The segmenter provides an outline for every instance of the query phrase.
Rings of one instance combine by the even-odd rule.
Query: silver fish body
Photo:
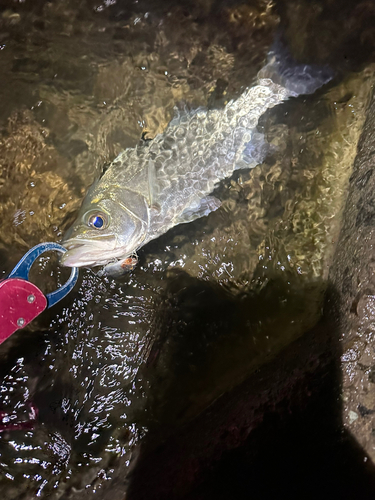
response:
[[[248,89],[237,99],[230,101],[222,110],[209,110],[199,109],[193,112],[179,113],[170,123],[163,134],[158,135],[153,141],[124,151],[116,158],[102,177],[90,190],[84,201],[77,219],[65,238],[63,243],[68,251],[63,255],[62,263],[67,266],[104,266],[108,274],[116,274],[137,250],[151,240],[156,238],[178,224],[190,222],[219,208],[221,202],[210,194],[221,180],[230,176],[235,169],[253,168],[263,160],[267,149],[262,135],[256,131],[258,120],[266,110],[299,93],[310,93],[327,81],[326,76],[316,79],[311,77],[307,67],[299,67],[297,89],[292,75],[286,80],[295,84],[276,83],[270,78],[260,78],[258,84]],[[260,74],[281,76],[276,62],[269,62]]]

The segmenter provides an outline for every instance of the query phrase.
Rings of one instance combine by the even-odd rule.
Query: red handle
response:
[[[37,317],[40,313],[46,309],[47,305],[47,299],[38,287],[32,283],[23,279],[15,278],[9,278],[0,282],[0,344],[17,330],[24,327]]]

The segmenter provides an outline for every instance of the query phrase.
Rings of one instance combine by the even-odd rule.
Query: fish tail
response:
[[[280,35],[278,36],[271,49],[268,56],[268,63],[258,72],[258,77],[262,79],[267,78],[287,89],[292,95],[296,96],[302,94],[312,94],[319,88],[328,83],[334,77],[334,73],[332,69],[325,65],[324,66],[312,64],[310,65],[297,63],[282,40]]]

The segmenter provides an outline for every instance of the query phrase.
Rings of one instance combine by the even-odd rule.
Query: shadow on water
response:
[[[342,386],[340,331],[333,319],[332,303],[337,300],[336,291],[332,289],[327,291],[325,315],[319,324],[300,341],[287,350],[281,371],[285,376],[283,383],[271,376],[267,382],[275,384],[279,393],[276,397],[276,404],[272,406],[272,396],[267,403],[261,423],[244,442],[238,451],[224,453],[219,465],[204,487],[191,498],[259,498],[368,498],[375,498],[375,466],[356,440],[342,425]],[[276,374],[280,369],[280,361],[273,365]],[[256,388],[259,382],[257,376],[254,382]]]
[[[375,466],[353,436],[342,425],[342,374],[340,360],[342,351],[336,313],[337,293],[332,287],[326,293],[325,312],[319,323],[301,338],[288,347],[274,360],[258,369],[251,377],[214,403],[192,422],[175,431],[165,430],[150,434],[146,439],[131,478],[128,499],[187,499],[196,500],[230,498],[304,498],[308,499],[323,498],[375,498]],[[224,301],[212,291],[203,319],[199,316],[203,306],[194,307],[194,314],[204,331],[210,318],[214,324],[222,315],[231,322],[243,305]],[[192,313],[188,297],[197,301],[197,288],[202,289],[202,284],[195,282],[184,288],[182,296],[177,301],[178,317],[183,321],[184,316]],[[249,301],[245,307],[253,309],[256,317],[260,303]],[[262,300],[262,306],[272,308],[272,303]],[[187,349],[194,338],[183,344]],[[210,314],[210,303],[214,308]],[[193,334],[185,330],[184,335]]]

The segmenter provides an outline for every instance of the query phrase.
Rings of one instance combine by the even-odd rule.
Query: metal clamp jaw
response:
[[[78,276],[78,268],[72,268],[70,276],[66,283],[56,290],[46,295],[34,284],[29,281],[29,273],[32,266],[36,259],[42,254],[49,251],[56,251],[62,253],[66,252],[66,249],[57,243],[42,243],[33,248],[25,254],[6,279],[0,281],[0,344],[16,331],[24,327],[28,324],[46,309],[51,307],[61,300],[70,292],[77,282]]]
[[[64,254],[67,250],[59,244],[51,242],[38,244],[28,251],[11,272],[7,278],[7,279],[14,278],[20,278],[28,281],[30,269],[37,258],[42,254],[49,251],[56,251]],[[78,278],[78,268],[72,268],[70,276],[66,283],[59,288],[57,290],[46,295],[47,303],[47,308],[50,308],[62,299],[72,290],[76,283]]]

